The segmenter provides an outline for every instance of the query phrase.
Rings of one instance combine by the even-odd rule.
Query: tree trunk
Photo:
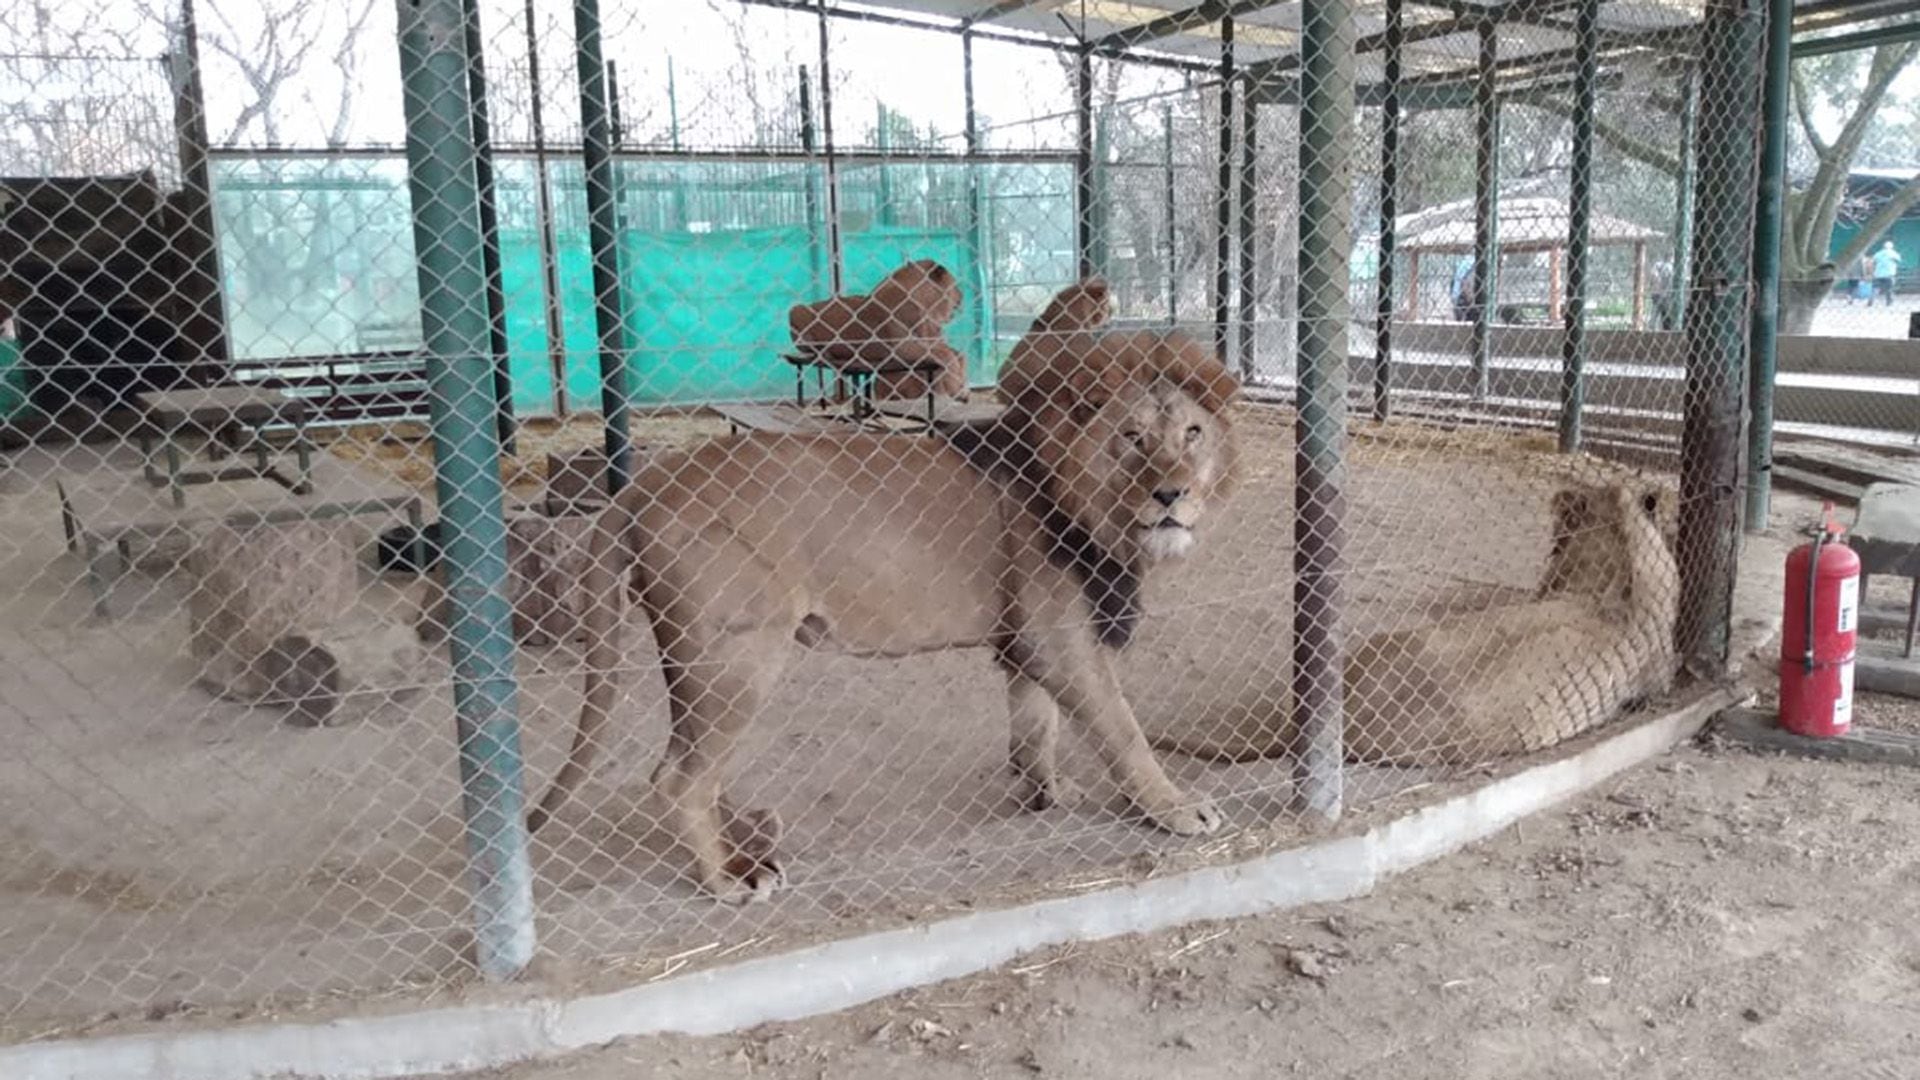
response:
[[[1836,271],[1828,264],[1813,270],[1791,275],[1783,273],[1780,285],[1779,316],[1779,334],[1802,337],[1811,334],[1813,319],[1822,302],[1830,295],[1836,279]]]

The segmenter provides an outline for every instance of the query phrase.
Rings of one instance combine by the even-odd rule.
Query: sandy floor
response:
[[[1920,1023],[1920,937],[1913,900],[1920,887],[1920,807],[1913,770],[1827,764],[1714,749],[1710,740],[1627,775],[1569,807],[1532,818],[1494,839],[1406,875],[1364,900],[1051,951],[985,974],[914,991],[846,1012],[729,1037],[634,1040],[563,1062],[485,1073],[486,1080],[626,1080],[639,1077],[877,1080],[884,1077],[1099,1077],[1103,1080],[1302,1077],[1419,1080],[1651,1077],[1721,1080],[1831,1076],[1883,1080],[1914,1076]],[[1861,722],[1877,722],[1876,702],[1861,701]]]
[[[395,693],[359,703],[356,722],[324,729],[292,729],[275,712],[218,701],[192,686],[175,552],[149,552],[115,590],[113,622],[90,623],[78,563],[62,551],[52,478],[99,462],[93,449],[19,454],[0,483],[0,738],[12,749],[0,762],[0,1035],[12,1039],[168,1018],[229,1016],[487,993],[467,986],[467,904],[448,669],[436,656]],[[579,985],[626,981],[960,908],[1100,883],[1162,867],[1269,847],[1294,836],[1286,762],[1220,767],[1171,761],[1179,780],[1218,799],[1234,828],[1205,844],[1173,840],[1119,819],[1088,750],[1070,738],[1062,750],[1086,797],[1044,816],[1018,812],[1009,796],[1003,694],[986,656],[968,651],[886,662],[813,654],[798,662],[737,755],[737,797],[782,812],[793,888],[775,903],[739,912],[691,896],[644,814],[645,778],[662,740],[664,697],[648,644],[634,649],[626,726],[577,807],[534,850],[543,973]],[[1356,433],[1350,474],[1349,629],[1365,633],[1516,598],[1530,589],[1546,552],[1546,499],[1567,475],[1598,476],[1614,467],[1555,455],[1543,441],[1396,427]],[[1203,714],[1248,683],[1273,684],[1290,665],[1290,417],[1271,408],[1246,414],[1248,481],[1197,557],[1149,587],[1150,617],[1122,675],[1144,724],[1157,728]],[[578,707],[578,656],[568,647],[521,650],[518,672],[531,787],[552,773]],[[1743,588],[1742,627],[1752,631],[1770,615],[1778,555],[1763,547]],[[1347,788],[1356,807],[1445,777],[1356,768]],[[416,482],[414,442],[359,438],[350,456]],[[368,581],[366,602],[410,613],[403,583]],[[700,424],[681,421],[635,432],[655,445],[701,434]],[[591,444],[591,435],[561,430],[542,437],[553,445]],[[1783,517],[1807,509],[1787,498]]]

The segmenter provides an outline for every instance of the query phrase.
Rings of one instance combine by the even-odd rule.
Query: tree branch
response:
[[[1853,160],[1873,121],[1879,105],[1894,81],[1920,51],[1920,42],[1876,47],[1870,64],[1867,82],[1840,133],[1826,153],[1820,154],[1820,164],[1806,190],[1802,226],[1798,239],[1803,246],[1802,256],[1809,264],[1822,261],[1846,186]]]
[[[1900,219],[1909,207],[1920,201],[1920,173],[1917,173],[1883,203],[1859,228],[1848,243],[1832,260],[1836,266],[1846,268],[1856,261]]]
[[[1596,116],[1594,120],[1594,132],[1600,139],[1627,156],[1659,170],[1677,179],[1682,175],[1683,165],[1678,156],[1662,149],[1649,140],[1643,139]],[[1513,103],[1523,107],[1532,107],[1554,114],[1571,121],[1574,113],[1572,106],[1548,100],[1541,99]]]
[[[1811,114],[1810,97],[1804,75],[1799,67],[1791,66],[1791,98],[1804,136],[1817,156],[1824,157],[1828,149],[1828,145],[1818,133]]]

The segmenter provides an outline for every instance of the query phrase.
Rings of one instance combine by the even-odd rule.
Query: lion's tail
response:
[[[624,543],[631,530],[619,501],[615,502],[591,531],[590,561],[584,579],[588,605],[583,621],[587,636],[585,685],[582,708],[568,756],[535,809],[528,814],[527,825],[530,832],[539,831],[572,796],[586,776],[598,747],[599,737],[614,705],[619,685],[617,674],[622,658],[623,601],[626,591],[622,570],[633,563]]]

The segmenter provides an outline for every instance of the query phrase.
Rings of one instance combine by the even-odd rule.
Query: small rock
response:
[[[869,1045],[886,1045],[892,1041],[894,1034],[894,1021],[888,1020],[881,1025],[870,1034],[867,1040]]]
[[[1330,972],[1317,956],[1307,950],[1293,949],[1287,953],[1287,965],[1293,972],[1304,977],[1319,980],[1326,978]]]
[[[1185,1032],[1175,1035],[1169,1043],[1175,1048],[1187,1050],[1196,1050],[1197,1046]]]
[[[1015,1059],[1015,1064],[1031,1073],[1039,1074],[1045,1071],[1034,1050],[1029,1048],[1024,1050]]]
[[[952,1031],[934,1020],[922,1018],[912,1021],[909,1029],[913,1037],[923,1042],[929,1042],[936,1039],[953,1037]]]
[[[1008,1006],[1006,1002],[1002,1001],[995,1001],[990,1008],[992,1015],[1005,1015],[1008,1010]]]
[[[1758,1023],[1762,1021],[1763,1017],[1761,1013],[1758,1009],[1752,1007],[1748,1007],[1741,1012],[1742,1018],[1751,1023]]]

